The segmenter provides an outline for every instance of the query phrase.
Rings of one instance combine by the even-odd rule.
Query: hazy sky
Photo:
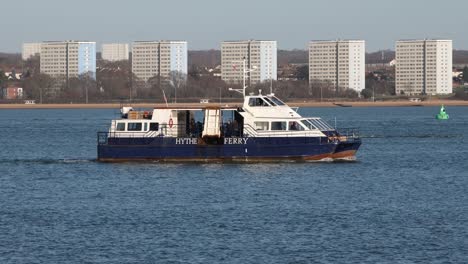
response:
[[[279,49],[305,49],[309,40],[320,39],[366,39],[367,52],[383,49],[394,49],[394,40],[414,38],[440,38],[453,39],[454,49],[468,49],[468,14],[468,0],[333,0],[324,1],[310,0],[173,0],[141,0],[123,1],[81,0],[77,1],[59,0],[0,0],[2,11],[0,16],[2,33],[0,40],[0,52],[21,52],[21,43],[49,40],[64,40],[68,39],[96,41],[100,51],[100,44],[108,42],[131,42],[135,40],[188,40],[189,49],[218,49],[222,40],[254,39],[277,40]]]

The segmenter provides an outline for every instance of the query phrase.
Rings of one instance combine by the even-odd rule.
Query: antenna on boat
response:
[[[166,107],[168,107],[168,104],[167,97],[166,97],[164,89],[161,89],[163,93],[163,97],[165,101]]]
[[[246,67],[246,59],[247,58],[243,57],[242,64],[243,65],[242,70],[242,77],[243,82],[242,89],[238,89],[228,88],[229,91],[235,91],[241,93],[244,98],[246,94],[245,93],[247,87],[246,82],[247,73],[249,73],[254,71],[258,68],[255,66],[254,66],[250,69],[247,70]]]
[[[273,80],[272,76],[270,76],[270,94],[273,94],[273,90],[272,86]]]

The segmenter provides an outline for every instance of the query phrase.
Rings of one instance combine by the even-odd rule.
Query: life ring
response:
[[[173,126],[173,120],[174,119],[170,118],[168,124],[171,129]]]

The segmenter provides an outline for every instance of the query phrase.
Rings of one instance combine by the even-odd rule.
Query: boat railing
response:
[[[338,131],[339,134],[338,139],[341,141],[351,142],[355,141],[359,141],[361,140],[359,132],[360,131],[356,128],[340,128]]]
[[[249,137],[272,137],[272,138],[280,136],[285,137],[309,137],[317,134],[313,133],[319,131],[317,130],[277,130],[273,131],[267,130],[258,130],[251,125],[249,124],[244,124],[244,136]]]
[[[137,140],[144,138],[148,141],[148,139],[162,137],[176,137],[193,138],[197,138],[201,137],[204,128],[204,124],[200,122],[196,122],[198,123],[188,125],[184,124],[175,124],[171,125],[167,124],[159,124],[158,130],[152,131],[120,131],[98,132],[98,144],[102,145],[108,143],[110,138],[114,141],[121,139],[126,142],[133,139]],[[236,126],[229,122],[225,123],[224,122],[220,128],[223,137],[241,137],[241,130]]]
[[[257,136],[259,134],[257,130],[255,128],[248,124],[244,124],[244,135],[247,136]]]
[[[187,128],[186,124],[175,124],[171,126],[167,124],[160,124],[157,131],[123,131],[101,132],[97,132],[97,137],[98,145],[103,145],[108,144],[110,139],[114,142],[123,140],[123,142],[129,142],[129,140],[135,140],[140,141],[144,138],[147,143],[154,139],[162,137],[174,137],[197,138],[201,137],[203,129],[203,123],[198,123],[196,126]],[[221,129],[222,133],[222,137],[269,137],[273,138],[278,137],[309,137],[314,135],[314,131],[311,130],[297,131],[286,130],[282,131],[267,131],[259,130],[248,124],[244,124],[243,130],[234,128],[229,126],[230,123],[223,123]],[[345,129],[340,129],[339,133],[341,141],[345,140],[349,141],[359,139],[359,135],[356,128],[347,128]]]

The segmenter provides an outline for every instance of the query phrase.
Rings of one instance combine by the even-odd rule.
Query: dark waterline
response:
[[[447,107],[451,119],[443,121],[434,120],[439,107],[390,108],[305,108],[299,110],[302,115],[320,116],[338,127],[358,127],[364,137],[356,162],[336,163],[226,164],[132,163],[117,164],[96,162],[96,131],[105,131],[117,112],[113,110],[0,110],[0,263],[466,263],[468,259],[468,139],[468,107]]]

